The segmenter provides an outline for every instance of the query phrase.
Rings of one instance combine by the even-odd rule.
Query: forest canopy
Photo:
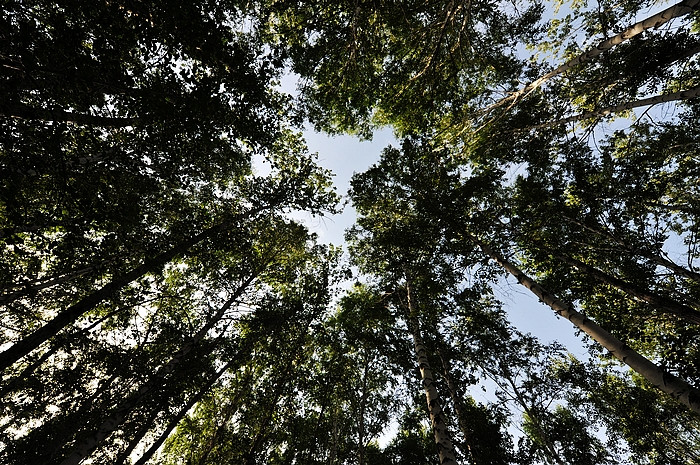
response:
[[[0,24],[0,459],[8,464],[241,464],[472,465],[587,464],[690,465],[700,462],[700,2],[541,0],[515,2],[484,0],[156,1],[6,0]],[[379,128],[390,128],[399,142],[382,150],[375,164],[353,176],[350,192],[335,192],[330,173],[306,147],[303,131],[308,128],[367,139]],[[512,323],[497,289],[508,276],[542,303],[533,320],[553,312],[582,334],[589,355],[577,358],[560,342],[543,342]],[[334,215],[348,202],[358,213],[344,244],[327,245],[295,218],[299,214]],[[299,86],[287,94],[279,83],[293,75]]]

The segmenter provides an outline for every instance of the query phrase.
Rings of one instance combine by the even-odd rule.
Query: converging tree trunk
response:
[[[161,388],[164,378],[175,370],[175,369],[183,360],[206,336],[223,317],[232,306],[237,303],[242,295],[255,278],[257,274],[246,279],[231,297],[227,301],[191,339],[188,343],[184,344],[180,350],[145,383],[135,392],[130,396],[107,417],[97,429],[80,443],[69,456],[62,461],[60,465],[77,465],[90,455],[99,445],[106,438],[113,432],[118,429],[136,407],[154,391]]]
[[[611,241],[619,246],[623,250],[629,253],[637,254],[675,273],[675,274],[694,281],[700,284],[700,273],[690,270],[658,254],[654,254],[646,252],[642,249],[636,248],[620,239],[600,225],[593,226],[570,217],[563,215],[564,219],[585,229],[586,230]]]
[[[529,130],[538,129],[562,125],[583,120],[602,117],[632,109],[675,101],[688,100],[700,96],[700,85],[686,90],[666,94],[662,94],[631,102],[609,107],[582,113],[564,118],[521,129],[516,129],[515,131]]]
[[[180,409],[176,415],[168,422],[165,428],[158,437],[142,455],[134,465],[145,465],[166,440],[170,434],[195,404],[201,400],[221,377],[233,364],[234,360],[229,360],[225,365],[208,380],[206,384],[199,389],[197,393],[190,398]],[[125,463],[127,459],[142,439],[145,434],[145,433],[133,438],[126,450],[121,455],[121,460],[117,460],[115,464]]]
[[[37,120],[51,122],[58,122],[89,125],[89,126],[117,128],[135,126],[138,122],[138,118],[100,116],[63,111],[64,110],[48,110],[35,108],[22,104],[6,104],[0,106],[0,114],[4,116],[18,119]]]
[[[524,87],[487,108],[486,111],[490,111],[512,101],[511,108],[522,97],[530,93],[550,79],[562,74],[583,63],[590,61],[604,52],[623,42],[632,38],[651,28],[657,28],[674,18],[686,15],[694,11],[700,7],[700,0],[686,0],[676,4],[657,14],[638,22],[616,35],[600,42],[594,48],[590,49],[565,63],[554,70],[542,76]]]
[[[158,269],[168,263],[176,257],[186,253],[191,247],[204,240],[213,236],[224,228],[226,224],[218,224],[203,231],[181,242],[170,249],[152,258],[146,260],[143,264],[124,274],[115,278],[109,283],[61,312],[50,321],[40,328],[16,343],[0,354],[0,371],[5,370],[26,355],[51,338],[57,335],[62,329],[78,320],[81,316],[118,291],[132,282]]]
[[[54,278],[42,279],[8,286],[4,289],[15,289],[5,294],[0,295],[0,305],[6,305],[19,298],[26,295],[32,294],[41,290],[66,283],[72,280],[98,270],[102,267],[115,261],[116,260],[104,260],[98,265],[89,266]]]
[[[410,284],[407,284],[407,293],[406,291],[407,306],[406,310],[407,316],[407,321],[413,340],[418,366],[426,396],[428,410],[441,465],[455,464],[457,463],[453,444],[448,431],[444,412],[442,409],[438,392],[434,382],[433,373],[427,356],[428,352],[423,342],[420,332],[419,325],[415,312],[414,304],[412,300]]]
[[[438,347],[437,352],[441,362],[443,374],[448,388],[449,394],[453,404],[460,429],[462,433],[468,454],[471,462],[476,465],[481,465],[474,453],[473,432],[467,421],[467,414],[465,411],[463,401],[463,394],[458,387],[453,375],[450,363],[443,353],[443,351]],[[445,343],[441,339],[440,344]]]
[[[631,348],[588,318],[573,309],[572,304],[567,304],[559,300],[509,261],[473,236],[469,236],[470,241],[479,246],[483,252],[516,278],[518,282],[527,288],[555,311],[555,313],[569,320],[576,326],[608,350],[611,354],[641,375],[654,386],[666,393],[686,406],[696,413],[700,413],[700,391],[683,380],[664,370]]]
[[[693,324],[700,324],[700,312],[687,305],[675,301],[675,300],[655,294],[609,274],[575,259],[557,254],[555,258],[585,273],[600,282],[615,287],[640,301],[646,302],[663,312],[672,314]]]

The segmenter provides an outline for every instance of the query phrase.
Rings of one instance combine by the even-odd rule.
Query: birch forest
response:
[[[673,3],[638,0],[96,0],[1,0],[0,31],[0,463],[11,465],[315,465],[694,465],[700,464],[700,0]],[[349,192],[336,192],[332,174],[307,147],[303,132],[311,130],[369,140],[377,130],[392,130],[397,142],[377,152],[375,164],[354,174]],[[513,323],[502,289],[538,300],[530,319],[557,318],[571,325],[586,349],[577,355],[563,342],[543,341]],[[326,244],[297,217],[329,218],[345,208],[358,213],[342,244]],[[293,92],[280,83],[296,81]]]

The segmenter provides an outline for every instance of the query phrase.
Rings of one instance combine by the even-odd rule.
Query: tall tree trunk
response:
[[[170,434],[195,404],[201,400],[221,377],[233,364],[233,360],[231,360],[209,379],[205,385],[200,388],[198,392],[187,401],[187,402],[169,422],[156,441],[148,448],[134,465],[145,465],[166,440]],[[120,456],[120,460],[115,461],[115,464],[126,463],[126,460],[141,440],[145,434],[145,433],[133,438],[129,446]]]
[[[292,387],[290,383],[292,382],[299,362],[304,356],[303,348],[311,323],[318,314],[317,310],[302,323],[303,332],[299,331],[297,336],[292,345],[293,355],[284,367],[284,370],[275,382],[273,391],[269,397],[269,408],[265,411],[265,415],[261,423],[262,428],[256,433],[251,445],[245,456],[245,465],[255,465],[257,462],[256,457],[260,454],[260,449],[269,436],[269,428],[272,423],[273,416],[277,411],[277,405],[281,399],[285,396]]]
[[[700,7],[700,0],[685,0],[674,5],[661,12],[635,24],[618,34],[602,41],[593,48],[588,50],[527,85],[521,89],[487,108],[490,111],[511,101],[510,109],[522,97],[530,93],[550,79],[566,72],[579,65],[589,61],[606,51],[621,43],[634,37],[651,28],[657,28],[674,18],[686,15],[694,11]]]
[[[58,341],[56,340],[52,341],[52,345],[35,361],[26,366],[20,374],[8,381],[6,385],[0,389],[0,399],[14,390],[20,381],[28,377],[39,367],[51,357],[57,353],[61,348],[70,343],[82,334],[90,332],[93,329],[122,311],[121,309],[116,309],[100,318],[88,326],[83,328],[72,334],[65,335]]]
[[[656,254],[646,253],[633,247],[616,237],[611,232],[606,230],[601,225],[593,226],[582,222],[574,218],[564,215],[564,219],[581,227],[597,235],[613,241],[613,242],[621,247],[626,252],[639,255],[673,272],[678,275],[694,281],[700,284],[700,273],[688,269],[660,255]]]
[[[554,310],[556,314],[568,319],[576,326],[604,347],[614,356],[641,375],[654,386],[666,393],[686,406],[696,413],[700,413],[700,391],[681,379],[667,372],[629,347],[624,343],[583,315],[573,309],[573,305],[564,303],[548,292],[513,264],[473,236],[469,236],[470,241],[479,246],[484,253],[496,262],[517,279],[519,283],[526,287],[542,301]]]
[[[452,441],[448,431],[444,412],[441,407],[440,399],[434,381],[433,373],[427,356],[428,352],[423,342],[420,332],[419,325],[412,300],[410,284],[407,284],[407,323],[412,335],[418,366],[421,376],[423,386],[426,396],[427,406],[441,465],[456,464],[457,462]]]
[[[229,299],[192,338],[188,343],[184,344],[182,348],[144,384],[109,415],[96,430],[82,441],[69,456],[62,461],[60,465],[77,465],[91,454],[99,445],[105,439],[113,432],[118,429],[136,407],[154,391],[161,387],[165,377],[174,371],[186,356],[205,338],[207,334],[221,319],[230,308],[235,304],[258,274],[253,274],[243,283]]]
[[[365,358],[363,366],[361,393],[358,400],[358,409],[356,421],[357,421],[358,435],[358,465],[365,465],[365,445],[365,413],[367,406],[367,378],[369,373],[370,359],[365,351]]]
[[[102,301],[116,293],[125,286],[149,273],[157,270],[178,256],[186,253],[191,247],[204,240],[211,237],[224,228],[225,224],[221,223],[208,229],[179,243],[167,251],[147,260],[141,265],[126,273],[115,278],[109,283],[61,312],[48,323],[16,343],[0,354],[0,372],[5,370],[20,359],[60,332],[64,328],[78,320],[83,314],[92,309]]]
[[[647,290],[641,289],[628,282],[608,274],[594,267],[572,258],[561,255],[556,255],[555,258],[578,269],[602,283],[610,285],[617,288],[641,301],[649,303],[661,311],[675,315],[691,323],[700,325],[700,312],[687,305],[685,305],[669,298],[655,294]]]
[[[521,129],[513,130],[516,131],[530,130],[557,126],[588,119],[601,117],[620,112],[637,108],[659,104],[673,101],[688,100],[700,96],[700,85],[689,89],[668,94],[662,94],[635,101],[600,109],[582,113],[561,119],[540,124]]]
[[[538,414],[532,411],[531,405],[526,400],[516,382],[509,371],[504,365],[505,365],[501,359],[499,362],[499,372],[492,374],[494,382],[507,392],[506,386],[501,386],[497,379],[500,377],[506,380],[516,402],[521,407],[532,423],[540,440],[544,446],[544,453],[554,462],[559,465],[566,465],[555,447],[550,437],[543,428],[542,423]]]
[[[129,457],[147,433],[152,429],[157,417],[160,412],[159,408],[154,408],[136,432],[131,432],[129,438],[129,442],[127,446],[116,458],[113,463],[116,465],[121,464],[126,465],[130,465]]]
[[[437,353],[440,359],[442,367],[442,374],[446,382],[451,400],[454,407],[460,429],[462,432],[471,463],[475,465],[481,464],[474,455],[475,446],[473,443],[474,439],[472,430],[467,423],[467,418],[463,402],[462,403],[463,395],[452,375],[452,371],[450,363],[438,345]],[[444,344],[444,340],[440,337],[440,344]]]
[[[107,264],[114,262],[116,260],[104,260],[98,265],[89,266],[57,277],[45,279],[39,279],[19,284],[8,285],[4,288],[7,290],[15,288],[14,290],[0,296],[0,305],[5,305],[19,298],[32,293],[61,284],[65,283],[94,271]]]

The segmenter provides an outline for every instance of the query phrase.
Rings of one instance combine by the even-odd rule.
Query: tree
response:
[[[512,106],[525,95],[532,92],[549,80],[559,75],[571,70],[584,63],[592,60],[601,54],[651,28],[657,28],[678,16],[687,15],[700,6],[700,2],[692,0],[678,3],[648,18],[636,23],[615,36],[605,39],[592,48],[579,55],[553,70],[547,73],[505,98],[497,102],[487,109],[491,110],[510,102]]]
[[[290,117],[284,110],[286,98],[274,89],[277,59],[265,50],[253,30],[243,31],[244,11],[235,1],[220,4],[84,5],[80,2],[8,3],[4,21],[0,155],[0,199],[3,342],[3,459],[7,462],[77,463],[85,459],[106,463],[125,459],[143,441],[169,427],[188,405],[214,388],[231,356],[246,356],[233,325],[238,313],[255,305],[269,282],[296,280],[296,272],[320,253],[305,250],[310,239],[305,229],[284,218],[287,211],[298,208],[316,214],[335,209],[327,173],[316,166],[299,135],[289,129]],[[273,166],[267,176],[256,175],[251,167],[254,156]]]
[[[687,123],[696,110],[691,109],[680,116],[680,123],[652,125],[640,122],[628,131],[619,131],[597,146],[601,157],[596,160],[593,149],[574,141],[562,148],[562,157],[516,180],[508,230],[524,259],[524,263],[548,289],[571,301],[578,300],[589,315],[649,357],[658,358],[675,373],[697,383],[693,345],[694,325],[666,313],[671,310],[693,322],[697,313],[697,287],[694,272],[694,232],[696,215],[687,202],[695,195],[690,173],[694,164],[688,150],[695,146],[696,131]],[[687,250],[677,249],[673,253],[681,259],[675,262],[669,258],[669,242],[687,242]]]
[[[455,462],[478,464],[549,463],[604,464],[617,458],[606,450],[617,446],[635,463],[683,463],[697,459],[695,414],[671,402],[674,396],[698,412],[697,325],[700,299],[697,268],[697,0],[688,0],[641,21],[636,16],[648,6],[638,0],[563,3],[549,2],[502,3],[486,1],[390,2],[171,2],[87,4],[38,0],[5,4],[0,45],[0,308],[2,319],[0,455],[7,463],[203,463],[240,462],[357,464]],[[340,278],[337,251],[323,247],[287,214],[297,209],[319,215],[336,207],[327,172],[317,167],[293,126],[308,123],[332,133],[345,131],[369,138],[372,128],[389,124],[404,140],[400,148],[387,148],[376,165],[354,177],[350,197],[360,216],[348,236],[353,264],[363,273],[354,287],[334,302],[331,289]],[[561,346],[541,344],[509,325],[493,290],[506,273],[513,275],[543,301],[603,344],[585,364],[566,356]],[[298,98],[282,95],[276,83],[288,70],[301,76]],[[491,382],[498,386],[495,402],[478,402],[474,390]],[[610,355],[634,367],[649,380],[624,373]],[[399,423],[397,434],[382,446],[378,437]],[[650,108],[625,127],[624,119],[643,106]],[[655,111],[662,102],[678,111],[670,117]]]
[[[472,303],[464,287],[463,274],[465,269],[475,266],[471,258],[459,256],[445,234],[444,225],[433,216],[441,207],[442,186],[456,181],[441,164],[430,164],[432,153],[421,153],[419,141],[405,140],[401,150],[387,147],[379,164],[353,178],[351,196],[359,214],[358,223],[350,235],[354,257],[362,270],[375,276],[386,289],[387,301],[407,328],[417,355],[422,380],[429,407],[428,412],[441,461],[462,459],[471,463],[510,463],[511,458],[498,416],[460,395],[473,381],[451,368],[451,350],[444,345],[443,321],[450,321],[460,309]],[[452,451],[454,439],[446,436],[446,429],[462,427],[457,458]],[[478,298],[480,288],[476,284],[473,296]],[[474,360],[464,360],[466,366],[474,366]],[[425,190],[413,189],[420,184]],[[478,311],[470,314],[476,318]]]
[[[574,311],[571,305],[564,304],[492,248],[468,232],[469,228],[490,225],[490,231],[507,231],[507,225],[495,223],[491,217],[495,212],[479,210],[480,200],[478,196],[478,177],[461,181],[459,172],[450,168],[449,164],[436,165],[431,162],[441,152],[431,149],[421,152],[420,143],[405,141],[402,153],[392,148],[386,151],[380,164],[355,180],[355,198],[359,211],[368,216],[360,218],[359,225],[373,226],[374,236],[363,233],[378,245],[392,237],[401,237],[404,244],[402,252],[423,260],[440,253],[451,254],[456,263],[460,263],[460,250],[464,257],[470,256],[475,246],[514,276],[560,315],[570,319],[618,358],[634,368],[656,386],[697,412],[696,389],[638,354],[587,318]],[[372,257],[383,257],[390,266],[392,260],[398,260],[398,250],[394,249],[391,254],[373,252]],[[388,223],[389,231],[410,220],[410,226],[417,229],[402,229],[400,234],[385,231],[382,227]],[[420,231],[428,234],[420,240],[411,241],[411,232]],[[488,190],[488,185],[481,185],[485,195],[495,197],[498,190]],[[466,203],[474,206],[461,212],[461,220],[458,212]],[[425,237],[439,237],[439,243],[426,241]],[[374,217],[374,212],[382,211],[383,217]],[[471,187],[469,199],[462,196]],[[450,280],[450,275],[443,273],[441,278]],[[438,233],[434,231],[441,226],[445,229]],[[429,243],[427,251],[419,248]],[[420,269],[432,269],[425,264]],[[376,204],[384,206],[380,211]]]
[[[333,132],[352,131],[368,137],[370,128],[378,124],[390,124],[403,134],[429,129],[443,119],[452,119],[450,113],[463,114],[479,103],[491,89],[511,80],[520,72],[520,64],[514,52],[514,44],[537,35],[541,6],[532,2],[511,10],[495,2],[484,1],[474,2],[449,1],[429,2],[412,1],[408,2],[323,2],[301,6],[287,2],[269,2],[269,39],[289,55],[291,68],[304,80],[300,89],[302,108],[317,127]]]

